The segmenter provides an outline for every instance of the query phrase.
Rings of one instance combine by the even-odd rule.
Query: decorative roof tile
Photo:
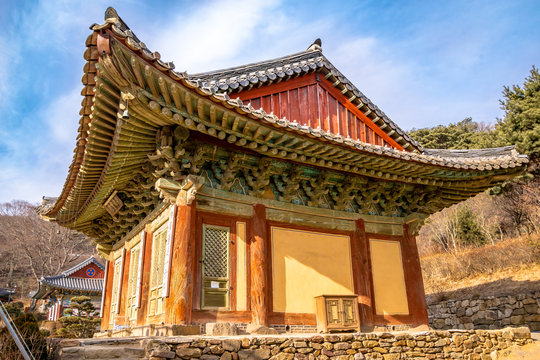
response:
[[[73,290],[93,292],[102,292],[103,288],[104,280],[103,278],[78,278],[66,277],[59,275],[60,276],[49,277],[45,277],[40,280],[40,285],[42,284],[59,289],[68,290]]]

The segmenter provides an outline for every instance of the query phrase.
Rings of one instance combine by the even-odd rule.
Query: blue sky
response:
[[[502,113],[498,104],[503,86],[522,83],[533,65],[540,66],[540,1],[278,1],[151,1],[4,1],[0,3],[0,203],[17,199],[39,202],[42,195],[55,196],[60,193],[72,158],[79,117],[84,45],[91,23],[102,23],[105,8],[112,5],[137,35],[153,51],[159,51],[165,61],[173,61],[179,71],[200,72],[276,57],[304,50],[318,37],[322,38],[324,54],[380,108],[405,130],[459,121],[469,116],[478,121],[493,123]]]

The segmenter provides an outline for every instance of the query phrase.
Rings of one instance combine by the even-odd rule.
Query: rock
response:
[[[354,355],[354,360],[364,360],[365,358],[364,354],[362,353],[358,353]]]
[[[334,344],[334,349],[337,350],[346,350],[351,348],[351,344],[346,342],[341,342]]]
[[[373,352],[377,352],[383,354],[389,353],[388,352],[388,350],[384,348],[380,347],[374,347],[373,350]]]
[[[249,324],[246,329],[247,332],[251,334],[266,335],[271,335],[278,334],[278,331],[275,329],[261,325]]]
[[[206,331],[205,331],[207,335],[216,336],[231,336],[238,335],[238,329],[235,323],[221,322],[219,323],[207,323],[206,326]]]
[[[219,357],[215,355],[210,355],[206,354],[201,356],[201,360],[219,360]]]
[[[177,348],[176,350],[176,354],[178,357],[190,359],[191,358],[195,358],[200,357],[202,353],[201,349],[197,348]]]
[[[511,324],[517,325],[522,323],[523,316],[521,315],[517,315],[515,316],[511,316],[510,319]]]
[[[516,328],[513,328],[512,331],[515,339],[530,339],[531,337],[530,329],[527,327],[520,327]]]
[[[294,359],[294,355],[293,354],[285,353],[280,353],[276,355],[271,357],[270,359],[273,360],[292,360]]]
[[[222,346],[225,351],[236,352],[240,350],[242,344],[241,340],[233,339],[226,339],[222,341]]]
[[[220,360],[232,360],[232,356],[231,353],[227,352],[225,352],[221,355]]]
[[[172,351],[158,350],[153,350],[151,354],[151,356],[162,358],[170,359],[174,359],[176,357],[176,353]]]
[[[248,350],[244,349],[239,351],[238,353],[239,357],[240,360],[260,360],[269,359],[270,357],[270,349],[266,349],[258,348],[260,349]]]

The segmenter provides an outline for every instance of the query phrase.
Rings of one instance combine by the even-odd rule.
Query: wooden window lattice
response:
[[[228,278],[228,247],[229,233],[228,229],[216,227],[205,226],[204,231],[205,250],[204,269],[204,276],[216,278]]]

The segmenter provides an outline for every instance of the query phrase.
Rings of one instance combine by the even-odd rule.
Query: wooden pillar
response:
[[[409,310],[412,317],[413,324],[416,325],[429,324],[426,300],[423,282],[422,273],[415,236],[411,234],[409,226],[405,223],[404,228],[403,253],[405,279],[407,287],[407,295],[409,306]]]
[[[358,295],[360,323],[362,327],[368,327],[373,325],[373,309],[371,289],[371,279],[369,261],[369,254],[368,250],[369,244],[366,236],[364,220],[360,219],[355,221],[355,232],[351,242],[352,261],[354,278],[355,280],[355,289]]]
[[[251,276],[250,293],[252,320],[252,324],[259,325],[268,326],[268,295],[269,297],[268,276],[269,267],[267,263],[267,255],[268,251],[267,240],[266,217],[266,210],[263,204],[256,204],[254,207],[254,215],[252,221],[252,235],[250,241],[250,270]]]
[[[196,202],[194,199],[190,205],[177,205],[175,232],[173,239],[169,295],[167,302],[167,309],[166,322],[170,324],[191,324],[191,315],[193,294],[195,246],[196,212]]]
[[[146,325],[147,319],[148,305],[150,285],[150,278],[151,266],[152,252],[153,234],[150,229],[150,226],[146,225],[145,245],[145,249],[141,249],[144,253],[143,261],[142,266],[142,274],[140,290],[139,296],[140,296],[137,313],[137,326]]]
[[[117,325],[128,325],[128,319],[126,313],[127,304],[128,288],[129,273],[131,253],[129,250],[129,252],[124,249],[124,258],[123,265],[121,273],[121,287],[118,299],[119,304],[118,305],[119,310],[117,316]]]
[[[101,327],[102,331],[108,329],[111,311],[111,304],[113,284],[114,272],[114,261],[107,261],[107,278],[103,280],[105,281],[105,286],[103,290],[105,293],[103,297],[103,304],[102,308],[103,310],[101,316],[102,317],[101,322]]]

